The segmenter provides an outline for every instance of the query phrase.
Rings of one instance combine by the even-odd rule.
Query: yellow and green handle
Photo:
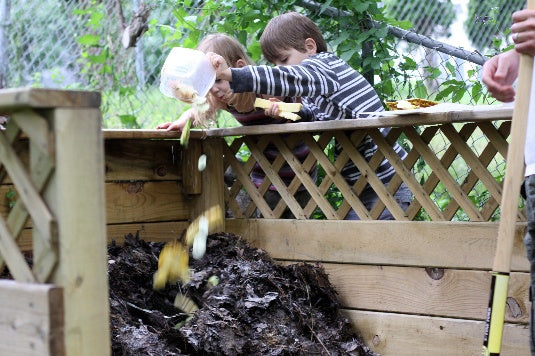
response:
[[[503,187],[501,203],[501,214],[491,282],[490,295],[484,332],[483,356],[495,356],[500,354],[502,341],[508,286],[518,207],[518,200],[522,178],[524,159],[524,148],[526,136],[532,82],[533,64],[534,58],[524,54],[521,55],[515,104],[513,114],[509,147],[506,160],[507,164]],[[527,0],[527,9],[535,9],[535,0]]]

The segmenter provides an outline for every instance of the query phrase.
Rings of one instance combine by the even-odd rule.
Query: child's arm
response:
[[[164,129],[167,131],[182,131],[188,120],[193,120],[194,116],[194,110],[191,108],[187,110],[175,121],[173,122],[168,122],[161,124],[157,126],[157,129]]]

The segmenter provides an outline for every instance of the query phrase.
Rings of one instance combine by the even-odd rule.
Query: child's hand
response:
[[[279,117],[280,113],[280,109],[278,105],[276,103],[281,101],[275,98],[269,98],[268,100],[272,102],[269,108],[265,109],[265,115],[273,118],[278,117]]]
[[[226,80],[230,82],[232,79],[232,75],[230,69],[228,65],[223,57],[213,52],[207,52],[207,54],[213,67],[216,72],[216,79],[221,79]]]
[[[180,117],[180,118],[173,122],[168,122],[160,124],[155,128],[157,129],[164,129],[167,131],[182,131],[188,120],[192,119],[194,113],[192,109],[187,109]]]

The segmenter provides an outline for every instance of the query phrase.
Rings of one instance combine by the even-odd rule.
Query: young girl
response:
[[[288,120],[278,117],[279,110],[275,102],[269,109],[255,109],[254,104],[256,97],[265,97],[254,93],[235,93],[231,90],[229,82],[218,78],[206,98],[210,108],[206,113],[198,114],[195,109],[191,108],[184,112],[179,119],[173,122],[168,122],[158,125],[156,129],[176,130],[181,131],[189,119],[193,121],[193,126],[207,126],[209,120],[214,119],[219,109],[225,110],[232,114],[238,122],[244,125],[278,124],[288,122]],[[218,33],[206,36],[199,44],[197,49],[206,53],[211,52],[219,53],[229,67],[240,68],[254,64],[241,44],[235,39],[225,34]],[[263,197],[273,210],[281,198],[272,184]],[[283,182],[288,186],[296,175],[286,163],[278,172]],[[259,165],[255,164],[251,174],[252,181],[258,188],[265,178],[265,174]],[[308,147],[302,142],[292,149],[293,153],[302,163],[310,151]],[[303,208],[308,201],[310,197],[302,185],[298,192],[294,196]],[[273,144],[269,144],[264,151],[264,155],[272,163],[279,154],[277,149]],[[300,121],[311,121],[312,117],[311,112],[305,109],[297,114],[301,117]],[[287,209],[281,217],[286,218],[293,218],[291,212]],[[270,100],[292,101],[292,98],[271,98]],[[310,173],[314,180],[316,173],[316,167]]]

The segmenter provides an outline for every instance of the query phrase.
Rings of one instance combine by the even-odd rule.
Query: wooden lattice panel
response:
[[[469,221],[489,221],[497,219],[502,192],[501,183],[503,177],[510,121],[479,121],[474,122],[456,123],[444,123],[437,125],[408,125],[393,128],[385,137],[379,127],[317,132],[294,132],[284,135],[274,134],[242,136],[235,138],[229,146],[224,148],[225,168],[233,171],[236,178],[225,193],[229,215],[238,218],[262,217],[267,218],[280,218],[286,208],[298,219],[308,219],[320,216],[335,220],[344,219],[351,207],[362,220],[377,220],[385,208],[389,210],[396,220]],[[404,212],[393,196],[403,182],[411,191],[414,199]],[[375,171],[384,159],[389,161],[396,173],[387,186],[382,184]],[[340,172],[350,159],[362,174],[353,186],[349,186]],[[369,211],[358,197],[368,185],[378,194],[379,200]],[[359,146],[368,135],[379,148],[370,159],[366,160],[358,151]],[[292,153],[292,149],[299,142],[305,142],[311,153],[301,163]],[[281,198],[272,210],[263,197],[271,184],[275,187]],[[287,187],[276,173],[287,163],[295,173],[295,177]],[[257,187],[249,177],[255,165],[260,166],[265,173],[265,180]],[[300,186],[304,186],[310,195],[310,200],[302,207],[294,197]],[[279,155],[270,161],[263,152],[269,144],[279,149]],[[309,174],[314,165],[321,166],[325,174],[321,181]],[[401,143],[408,153],[403,160],[392,149],[396,142]],[[342,147],[341,153],[335,158],[331,152],[334,140]],[[250,155],[244,163],[237,156],[243,151],[249,151]],[[333,194],[344,197],[336,204]],[[524,220],[523,214],[519,209],[518,220]]]
[[[53,137],[46,118],[31,110],[25,110],[10,114],[5,131],[0,131],[0,184],[9,181],[13,186],[14,198],[8,211],[0,217],[0,251],[2,263],[6,263],[8,269],[16,281],[27,282],[43,282],[47,280],[57,261],[57,253],[54,247],[57,237],[56,222],[41,193],[44,189],[54,167],[54,156]],[[33,269],[28,265],[16,242],[20,237],[30,218],[33,229],[34,243],[42,247],[33,256]],[[29,162],[23,162],[17,151],[17,146],[21,144],[20,135],[25,135],[24,143],[28,145],[30,153]]]

